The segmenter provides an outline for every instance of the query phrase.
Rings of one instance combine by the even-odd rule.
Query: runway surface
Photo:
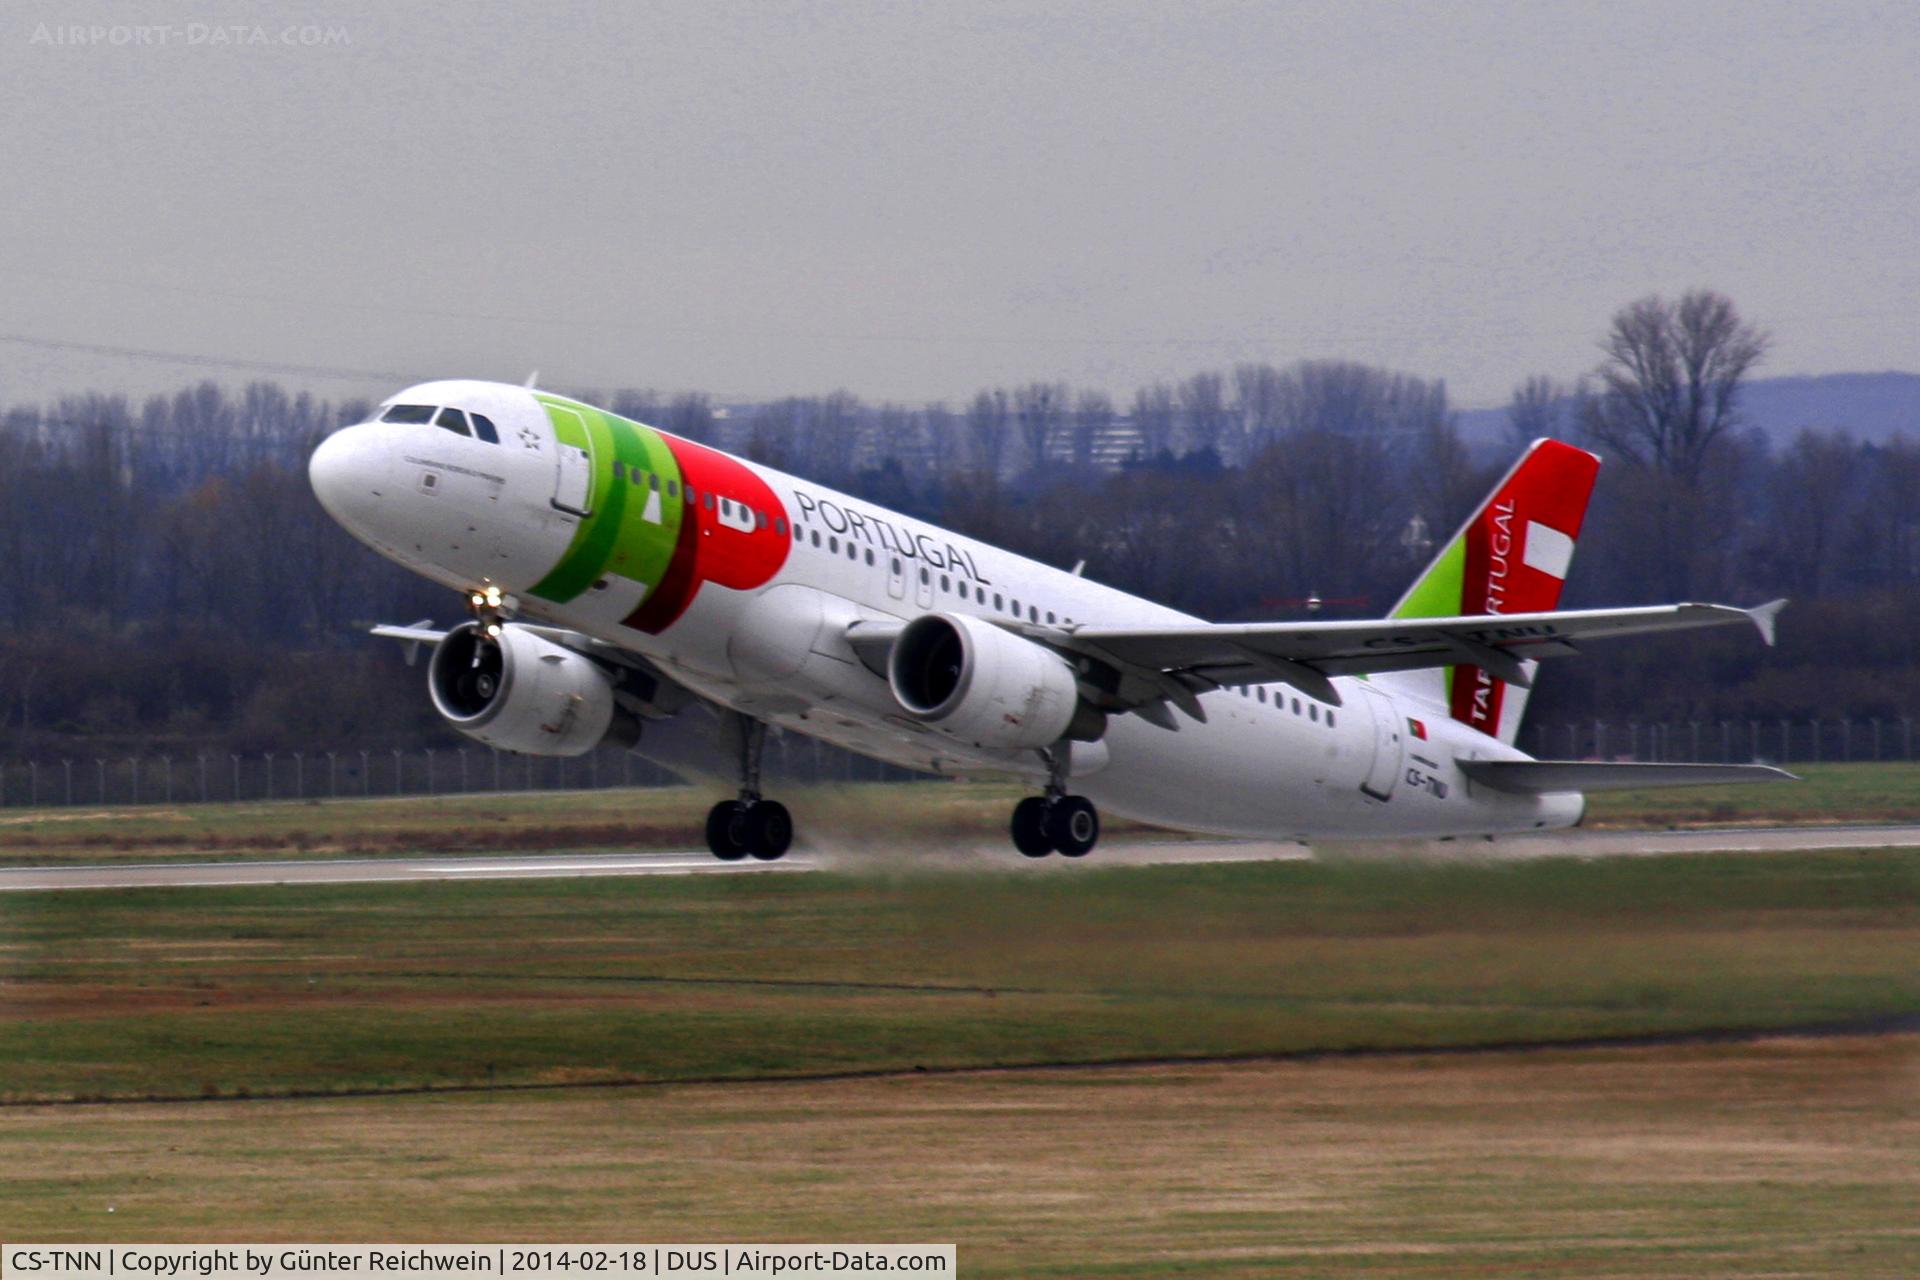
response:
[[[1022,859],[1010,849],[966,848],[889,856],[868,852],[797,851],[776,862],[720,862],[702,850],[643,853],[196,862],[0,868],[0,892],[175,886],[287,885],[668,875],[726,875],[796,873],[822,869],[912,865],[1061,873],[1084,867],[1290,860],[1314,857],[1314,851],[1296,842],[1135,839],[1110,840],[1086,859]],[[1323,856],[1405,855],[1467,861],[1557,857],[1605,857],[1728,852],[1776,852],[1873,847],[1920,847],[1920,825],[1708,829],[1679,831],[1572,831],[1484,840],[1386,842],[1321,846]]]

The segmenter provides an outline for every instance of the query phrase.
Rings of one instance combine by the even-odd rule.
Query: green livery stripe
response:
[[[578,596],[609,571],[647,584],[650,589],[659,583],[671,561],[683,516],[679,467],[665,441],[650,428],[561,397],[538,394],[561,443],[588,450],[591,476],[588,516],[581,520],[567,550],[550,571],[531,588],[531,593],[556,602],[566,602]],[[649,482],[657,475],[658,490]]]
[[[1432,564],[1421,578],[1407,593],[1404,599],[1391,616],[1397,618],[1447,617],[1459,614],[1464,596],[1464,576],[1466,557],[1466,539],[1463,533],[1456,538]]]
[[[1391,616],[1395,618],[1445,617],[1459,615],[1463,603],[1467,544],[1466,535],[1462,533],[1454,539],[1409,591]],[[1450,704],[1455,668],[1447,667],[1443,672],[1446,694]]]

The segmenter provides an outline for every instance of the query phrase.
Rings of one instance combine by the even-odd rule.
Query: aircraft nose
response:
[[[377,427],[364,425],[347,427],[324,439],[309,458],[309,482],[322,507],[341,525],[355,533],[365,532],[388,485],[389,442]]]

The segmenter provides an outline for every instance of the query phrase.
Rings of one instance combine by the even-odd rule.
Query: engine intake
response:
[[[577,756],[591,750],[634,718],[617,707],[611,675],[593,661],[510,622],[492,636],[473,621],[452,629],[436,646],[428,670],[429,691],[435,708],[455,729],[488,745],[521,753],[551,756]]]
[[[1011,750],[1047,747],[1065,737],[1093,742],[1105,731],[1104,715],[1080,702],[1074,671],[1058,654],[977,617],[935,612],[915,619],[904,628],[889,652],[887,674],[893,696],[907,714],[960,741],[982,749]]]

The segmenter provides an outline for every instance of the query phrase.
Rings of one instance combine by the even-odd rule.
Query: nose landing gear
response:
[[[1100,822],[1096,807],[1087,798],[1066,794],[1066,780],[1070,767],[1070,742],[1063,741],[1047,754],[1050,775],[1045,797],[1030,796],[1016,804],[1010,827],[1013,842],[1020,853],[1031,858],[1043,857],[1055,851],[1066,857],[1082,857],[1093,849],[1099,838]]]
[[[749,855],[763,861],[777,860],[789,850],[795,829],[786,806],[763,798],[760,791],[760,769],[767,727],[765,723],[734,712],[741,739],[741,783],[738,798],[713,805],[706,822],[706,838],[711,852],[722,861],[737,861]]]

